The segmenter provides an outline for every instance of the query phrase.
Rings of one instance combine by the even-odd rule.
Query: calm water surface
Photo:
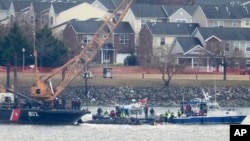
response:
[[[141,125],[137,126],[129,125],[106,125],[84,124],[72,126],[49,126],[27,125],[0,125],[0,141],[229,141],[229,125],[173,125],[169,124],[152,126],[153,125]],[[242,113],[248,114],[248,117],[244,120],[243,124],[250,124],[250,108],[241,108]],[[166,108],[155,108],[156,111],[161,112],[165,111]],[[94,114],[97,108],[98,107],[90,107],[90,109]],[[91,118],[91,115],[87,115],[82,119],[86,120]],[[174,108],[168,108],[171,110],[177,110]],[[106,109],[111,109],[107,107]]]

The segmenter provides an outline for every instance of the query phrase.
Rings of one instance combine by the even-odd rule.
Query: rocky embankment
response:
[[[117,103],[122,104],[127,104],[131,103],[131,100],[134,99],[139,100],[148,97],[148,104],[156,106],[178,106],[179,102],[183,99],[188,100],[195,98],[203,98],[202,88],[199,87],[168,87],[170,88],[164,87],[130,87],[122,86],[124,87],[98,86],[90,86],[88,95],[85,92],[85,87],[67,87],[60,96],[65,98],[69,99],[73,97],[79,97],[83,99],[83,105],[91,105],[96,106],[100,105],[105,106],[112,106]],[[226,107],[250,107],[250,87],[217,87],[216,90],[217,96],[216,94],[216,99],[220,104],[221,106]],[[215,98],[215,89],[211,87],[207,87],[203,89],[211,95],[213,101]],[[29,93],[27,88],[22,88],[24,93]]]

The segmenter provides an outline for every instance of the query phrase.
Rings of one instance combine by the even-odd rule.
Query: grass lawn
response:
[[[223,80],[223,75],[207,75],[201,74],[197,76],[195,74],[187,75],[178,75],[180,74],[173,76],[173,79],[170,84],[172,86],[196,86],[200,87],[209,86],[214,86],[215,82],[217,86],[250,86],[250,76],[248,75],[228,75],[227,77],[227,81]],[[163,86],[163,82],[160,74],[129,74],[115,75],[114,73],[112,78],[104,78],[100,75],[88,80],[88,85],[93,86]],[[34,73],[19,73],[17,74],[18,84],[20,86],[30,86],[35,83],[35,79],[36,77]],[[70,84],[70,86],[80,86],[84,85],[84,79],[79,76],[73,80]],[[53,85],[56,86],[60,83],[62,79],[61,74],[60,74],[53,76],[51,80]],[[0,84],[6,85],[6,73],[4,72],[0,72]],[[10,76],[11,84],[13,84],[14,79],[13,74],[12,72]],[[39,76],[44,75],[49,75],[47,74],[39,74]]]

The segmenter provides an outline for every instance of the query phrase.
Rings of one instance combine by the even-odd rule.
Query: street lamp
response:
[[[25,54],[24,56],[25,52],[25,48],[22,48],[23,56],[23,72],[25,69]]]

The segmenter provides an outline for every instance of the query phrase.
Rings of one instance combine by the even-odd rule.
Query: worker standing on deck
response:
[[[181,116],[181,112],[182,111],[178,110],[177,115],[179,118]]]
[[[125,113],[123,109],[120,114],[121,119],[122,118],[125,118]]]
[[[72,110],[75,110],[75,98],[73,97],[71,101],[71,106]]]
[[[115,111],[113,110],[111,110],[110,113],[110,117],[115,117],[116,115]]]
[[[148,106],[146,104],[144,108],[145,118],[148,118]]]
[[[155,111],[153,110],[155,109],[151,108],[150,111],[151,116],[153,116]]]
[[[101,115],[103,111],[102,112],[102,108],[99,107],[97,110],[97,114],[100,115]]]
[[[167,110],[164,115],[164,121],[167,122],[168,122],[168,117],[169,115]]]
[[[76,100],[76,109],[79,110],[80,110],[81,104],[81,100],[82,99],[78,98]]]

